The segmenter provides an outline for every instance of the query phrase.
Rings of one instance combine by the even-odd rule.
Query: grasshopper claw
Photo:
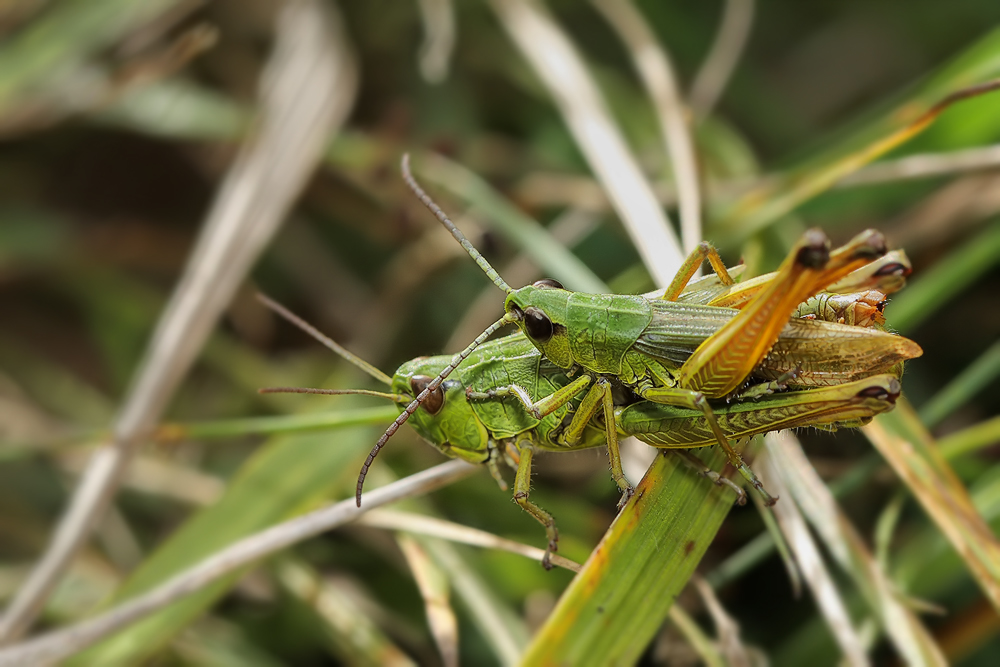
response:
[[[547,548],[542,558],[541,563],[545,570],[550,570],[555,567],[551,561],[552,554],[556,552],[558,548],[558,531],[553,527],[554,535],[552,539],[548,542]]]
[[[618,511],[621,511],[630,498],[634,495],[635,491],[634,487],[628,486],[623,492],[621,497],[617,505]]]

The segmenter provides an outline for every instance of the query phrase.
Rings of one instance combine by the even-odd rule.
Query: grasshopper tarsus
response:
[[[547,570],[551,570],[555,567],[551,560],[552,555],[558,551],[558,531],[553,524],[552,526],[553,536],[549,541],[545,552],[541,561],[542,566]]]
[[[617,504],[617,508],[620,512],[624,508],[628,501],[634,496],[635,492],[634,487],[630,486],[624,490],[620,499]]]
[[[780,498],[777,496],[773,496],[761,485],[755,487],[760,495],[765,506],[769,507],[773,507],[777,502]]]

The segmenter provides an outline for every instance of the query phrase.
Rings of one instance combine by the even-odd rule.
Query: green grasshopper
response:
[[[708,259],[719,281],[727,287],[735,284],[716,250],[703,242],[685,262],[672,283],[658,299],[629,295],[588,294],[565,291],[556,281],[544,280],[516,290],[510,287],[414,180],[405,155],[401,170],[410,187],[505,295],[505,314],[459,354],[428,385],[385,432],[369,455],[358,482],[358,503],[365,471],[386,441],[453,369],[494,331],[514,322],[546,358],[572,375],[583,374],[566,387],[562,399],[569,400],[571,391],[587,392],[583,404],[603,404],[606,413],[613,411],[612,381],[619,382],[647,401],[700,411],[734,467],[761,493],[768,504],[775,502],[729,442],[709,400],[741,397],[740,391],[749,380],[764,380],[768,386],[749,390],[752,397],[786,386],[832,386],[883,373],[922,353],[914,342],[875,328],[790,318],[800,305],[823,290],[887,254],[883,236],[871,229],[831,253],[825,234],[815,229],[806,232],[774,275],[760,285],[739,309],[684,303],[677,300],[701,264]],[[609,426],[607,434],[613,477],[623,493],[623,503],[633,492],[621,469],[615,434]],[[531,406],[537,418],[540,406]]]
[[[515,467],[514,500],[545,527],[548,543],[543,565],[550,568],[549,555],[557,550],[558,534],[552,515],[529,499],[532,462],[535,451],[568,451],[608,445],[608,425],[618,437],[634,435],[653,446],[664,448],[687,448],[715,444],[714,434],[703,412],[644,401],[617,406],[607,414],[602,405],[588,405],[564,370],[543,357],[528,339],[519,333],[482,344],[459,365],[453,377],[434,389],[409,420],[419,435],[446,456],[485,465],[503,489],[507,488],[497,465],[501,458]],[[830,428],[857,426],[879,413],[892,409],[901,389],[897,378],[889,374],[824,389],[783,393],[756,401],[741,402],[715,410],[718,423],[731,437],[741,438],[778,429],[809,425]],[[450,362],[450,356],[420,357],[402,364],[391,378],[349,352],[270,299],[260,297],[267,306],[387,386],[388,392],[355,389],[269,388],[260,390],[266,393],[362,394],[387,398],[403,408],[412,402]],[[701,465],[698,470],[718,483],[730,483],[743,502],[743,490]],[[525,406],[547,405],[538,418]]]

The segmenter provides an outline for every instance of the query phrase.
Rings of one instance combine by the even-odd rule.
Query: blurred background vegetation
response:
[[[91,448],[105,436],[241,137],[252,131],[256,93],[281,3],[273,0],[159,0],[137,13],[124,1],[63,2],[16,0],[0,5],[0,565],[0,598],[8,600],[43,549]],[[486,2],[454,2],[456,40],[446,78],[437,82],[420,56],[425,33],[417,2],[370,0],[333,6],[359,70],[354,108],[281,229],[245,283],[170,404],[165,420],[185,423],[380,405],[373,399],[260,396],[255,389],[269,385],[368,387],[364,376],[267,312],[252,298],[257,289],[273,296],[387,373],[412,356],[457,351],[470,337],[455,332],[488,281],[406,190],[396,168],[402,152],[437,152],[477,173],[530,216],[548,226],[576,210],[574,254],[619,293],[651,290],[652,282],[550,96]],[[727,212],[737,196],[769,174],[780,174],[854,148],[884,114],[915,95],[920,82],[962,57],[991,79],[1000,75],[1000,11],[995,0],[774,2],[757,5],[748,42],[712,115],[696,125],[695,140],[706,200],[704,236],[755,273],[771,270],[805,227],[820,226],[838,243],[867,227],[880,228],[914,263],[912,283],[887,310],[889,325],[920,343],[925,356],[906,365],[905,394],[938,439],[972,434],[972,446],[951,461],[995,533],[1000,522],[998,455],[1000,300],[1000,173],[996,167],[833,189],[743,235]],[[166,439],[142,447],[111,511],[43,612],[42,627],[62,626],[87,615],[122,586],[139,589],[237,537],[333,499],[349,497],[362,458],[386,422],[329,431],[259,436],[236,420],[215,436]],[[420,592],[392,532],[353,526],[310,541],[221,588],[185,613],[113,648],[124,662],[206,665],[438,663]],[[825,480],[856,478],[840,501],[902,591],[936,607],[924,619],[953,663],[994,666],[1000,658],[1000,620],[958,557],[889,470],[872,464],[871,447],[859,433],[801,433],[812,462]],[[832,640],[808,593],[795,598],[780,558],[767,551],[739,560],[764,527],[749,506],[732,512],[699,567],[738,624],[744,642],[780,665],[836,664]],[[618,36],[591,3],[552,0],[547,7],[581,52],[636,155],[676,221],[671,171],[653,109]],[[560,521],[560,553],[582,563],[614,517],[616,497],[601,451],[541,457],[532,495]],[[540,624],[571,576],[508,553],[453,546],[462,568],[526,634]],[[533,545],[541,545],[539,528],[480,472],[409,507]],[[723,2],[636,2],[672,60],[683,91],[694,81],[718,31]],[[987,95],[951,109],[930,129],[888,157],[985,147],[1000,141],[1000,102]],[[405,428],[391,442],[371,480],[378,483],[432,466],[441,458]],[[502,268],[523,249],[494,227],[490,208],[481,206],[459,221],[492,262]],[[455,603],[463,665],[501,661],[473,605]],[[668,623],[642,658],[646,664],[688,664],[698,656]],[[711,635],[714,624],[690,586],[680,603]],[[470,203],[437,187],[433,194],[460,220]],[[873,628],[873,661],[888,665],[894,652]],[[862,601],[844,585],[848,606],[863,620]]]

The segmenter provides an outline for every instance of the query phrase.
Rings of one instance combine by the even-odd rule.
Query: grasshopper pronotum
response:
[[[535,451],[569,451],[607,445],[609,427],[616,435],[636,437],[658,448],[688,448],[716,444],[714,432],[701,411],[642,401],[614,405],[610,425],[600,405],[590,406],[564,370],[549,361],[519,332],[478,346],[456,369],[454,375],[437,386],[411,415],[410,423],[421,436],[446,456],[486,465],[502,488],[506,488],[497,465],[502,458],[515,467],[514,500],[546,528],[548,543],[543,565],[550,567],[549,555],[557,549],[558,535],[553,516],[529,499],[532,462]],[[833,429],[843,426],[857,426],[876,414],[892,409],[901,387],[894,375],[882,375],[826,388],[786,392],[752,401],[741,401],[715,410],[715,419],[730,437],[741,438],[774,430],[808,425]],[[271,388],[260,391],[329,394],[360,394],[378,396],[394,401],[402,410],[452,361],[449,356],[422,357],[403,363],[391,378],[354,356],[273,301],[262,296],[263,303],[387,386],[388,392],[351,389]],[[719,484],[730,482],[700,467]],[[742,488],[733,485],[742,502]],[[532,406],[544,406],[536,412]]]

